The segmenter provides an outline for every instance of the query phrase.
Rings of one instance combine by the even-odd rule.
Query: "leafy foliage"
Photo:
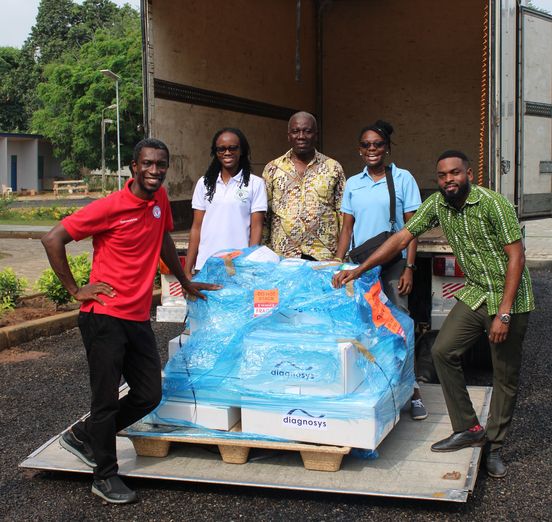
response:
[[[27,280],[24,278],[17,277],[12,268],[8,267],[0,272],[0,311],[6,311],[15,308],[16,302],[17,300],[23,293],[28,284]]]
[[[16,198],[13,194],[9,194],[9,195],[1,197],[0,198],[0,218],[5,217],[7,217],[10,211],[9,206],[14,202]]]
[[[41,207],[2,209],[2,205],[0,200],[0,218],[2,219],[22,221],[59,221],[75,212],[78,207],[59,207],[55,206],[49,207]]]
[[[82,167],[95,168],[100,164],[100,132],[101,110],[115,102],[115,83],[101,75],[99,69],[110,69],[121,77],[120,90],[121,151],[123,164],[130,160],[131,147],[142,135],[136,130],[142,122],[141,51],[141,34],[139,13],[128,5],[119,8],[111,0],[85,0],[80,4],[75,0],[41,0],[36,21],[22,49],[0,48],[0,132],[36,132],[44,135],[53,142],[55,155],[61,159],[64,175],[76,177]],[[106,149],[107,164],[113,170],[117,162],[115,125],[107,126]],[[115,119],[115,114],[107,113],[107,117]]]
[[[93,39],[78,49],[65,53],[60,61],[45,66],[45,81],[38,86],[38,97],[40,108],[33,114],[32,131],[46,136],[53,142],[55,155],[62,159],[62,170],[66,176],[75,177],[83,167],[97,167],[101,162],[100,127],[102,110],[115,103],[115,83],[100,73],[100,69],[110,69],[121,77],[119,84],[119,106],[121,126],[121,158],[123,164],[130,162],[134,143],[142,137],[138,127],[142,120],[141,53],[141,34],[138,14],[130,9],[121,12],[120,21],[109,31],[102,29],[96,31]],[[117,165],[116,129],[114,125],[107,127],[106,140],[106,162],[109,168],[115,169]]]
[[[37,288],[44,293],[46,297],[57,305],[62,305],[74,300],[67,290],[66,290],[57,276],[51,268],[47,268],[42,274],[37,283]],[[74,257],[70,255],[67,256],[70,269],[74,277],[76,283],[79,287],[88,283],[90,278],[91,264],[88,258],[88,254],[84,253]]]
[[[22,61],[22,54],[20,50],[12,47],[0,47],[0,130],[7,131],[17,131],[25,129],[27,121],[25,113],[25,107],[24,98],[18,85],[17,76],[20,65]]]

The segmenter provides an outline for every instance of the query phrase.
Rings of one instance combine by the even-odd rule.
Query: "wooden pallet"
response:
[[[351,447],[321,445],[296,442],[275,442],[258,439],[233,439],[210,437],[183,437],[176,434],[144,436],[130,435],[122,431],[120,435],[129,437],[133,445],[137,455],[141,456],[162,458],[167,456],[172,442],[214,445],[218,446],[223,462],[234,464],[244,464],[248,461],[249,453],[252,448],[258,448],[282,451],[298,451],[301,456],[305,469],[309,470],[334,472],[340,469],[343,457],[351,451]],[[241,427],[239,422],[231,431],[240,432]]]

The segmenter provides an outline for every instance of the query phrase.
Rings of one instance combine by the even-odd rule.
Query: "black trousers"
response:
[[[90,417],[72,427],[77,438],[90,444],[97,464],[93,474],[96,479],[105,479],[118,473],[116,449],[116,433],[140,419],[155,408],[161,400],[161,366],[154,335],[149,321],[142,322],[125,320],[101,314],[80,312],[78,323],[86,351],[90,375],[91,399]],[[128,394],[119,399],[119,388],[122,376],[129,385]]]

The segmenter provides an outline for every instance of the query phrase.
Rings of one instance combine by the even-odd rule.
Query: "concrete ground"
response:
[[[60,335],[37,339],[12,350],[0,351],[0,430],[2,434],[0,457],[0,521],[214,521],[218,520],[247,522],[276,521],[332,522],[337,521],[444,521],[453,522],[550,521],[552,490],[552,449],[549,442],[552,431],[550,400],[552,393],[552,360],[549,349],[550,319],[552,312],[552,271],[535,269],[532,274],[538,309],[532,315],[525,343],[517,406],[503,455],[510,471],[504,479],[490,479],[481,468],[474,492],[467,503],[455,503],[293,491],[139,479],[128,479],[129,486],[138,491],[140,503],[124,506],[106,505],[90,493],[90,477],[82,475],[18,470],[18,464],[51,437],[67,427],[89,409],[88,375],[84,351],[78,330],[72,329]],[[167,360],[168,341],[182,331],[179,323],[152,323],[163,362]],[[469,385],[492,386],[491,372],[471,370],[466,375]],[[274,474],[290,472],[274,463]],[[381,465],[382,459],[358,465]],[[431,414],[423,423],[433,423]],[[242,465],[254,467],[257,461]]]
[[[18,225],[0,225],[0,271],[7,267],[12,267],[18,276],[26,278],[32,286],[49,265],[45,252],[38,238],[52,227],[30,227]],[[552,267],[552,218],[537,220],[525,222],[525,238],[527,263],[530,268],[543,267]],[[92,253],[92,240],[84,240],[77,243],[73,242],[67,245],[68,254],[75,255],[85,252]],[[187,247],[189,235],[189,231],[178,231],[172,234],[176,244],[179,249]],[[31,236],[35,239],[27,239]]]

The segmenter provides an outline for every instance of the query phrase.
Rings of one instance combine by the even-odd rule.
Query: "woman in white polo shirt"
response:
[[[237,128],[223,128],[215,133],[211,146],[212,161],[203,177],[197,182],[192,199],[192,206],[194,213],[185,268],[186,275],[190,278],[193,270],[199,271],[210,256],[221,250],[243,248],[260,244],[264,217],[267,207],[267,198],[265,185],[263,179],[251,173],[249,144],[244,134]]]

